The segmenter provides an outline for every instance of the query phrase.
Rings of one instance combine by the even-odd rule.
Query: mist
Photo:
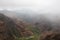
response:
[[[60,40],[59,36],[60,38],[60,0],[0,0],[0,40],[16,40],[14,39],[19,40],[38,40],[42,38],[44,40],[45,37],[45,40],[52,40],[50,39],[55,40],[56,39]],[[40,34],[41,38],[39,36]],[[52,38],[49,38],[50,37]]]
[[[0,12],[4,14],[9,17],[13,18],[16,17],[14,18],[24,19],[22,20],[33,24],[34,23],[39,22],[41,20],[46,20],[53,23],[58,23],[59,25],[60,21],[59,22],[60,18],[60,0],[0,0]]]
[[[58,13],[60,13],[59,9],[60,11],[60,0],[0,0],[0,8],[1,10],[5,9],[10,10],[16,10],[27,9],[40,13],[38,14],[43,13],[55,13],[53,14]]]

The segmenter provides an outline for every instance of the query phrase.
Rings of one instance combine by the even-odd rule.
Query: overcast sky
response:
[[[60,13],[60,0],[0,0],[0,7],[1,11],[3,9],[9,9],[7,10],[15,9],[19,9],[23,8],[24,10],[24,8],[33,10],[37,12],[46,13]]]

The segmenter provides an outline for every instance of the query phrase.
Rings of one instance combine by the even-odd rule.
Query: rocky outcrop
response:
[[[13,20],[10,18],[6,16],[1,13],[0,14],[0,40],[15,40],[15,37],[22,37],[22,33],[24,37],[25,34],[23,33],[25,32],[27,36],[28,33],[30,37],[32,34],[29,34],[29,31],[25,30],[25,28],[21,25],[17,23]]]
[[[50,32],[45,32],[41,34],[39,40],[60,40],[60,32],[56,32],[48,31]]]

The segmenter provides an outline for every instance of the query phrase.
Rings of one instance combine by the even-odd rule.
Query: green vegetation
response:
[[[34,35],[29,37],[28,37],[16,38],[16,40],[37,40],[38,39],[38,35]]]
[[[38,28],[30,26],[26,28],[30,30],[33,32],[33,36],[27,37],[16,38],[16,40],[38,40],[40,32],[39,32]]]

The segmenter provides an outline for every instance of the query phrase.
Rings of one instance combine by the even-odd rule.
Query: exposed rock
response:
[[[48,31],[50,32],[45,32],[41,34],[39,40],[60,40],[60,32],[56,32]]]
[[[21,32],[26,32],[27,33],[27,29],[26,31],[25,28],[21,25],[17,23],[12,19],[6,16],[1,13],[0,14],[0,40],[15,40],[15,37],[21,37],[23,33]],[[29,33],[29,32],[28,31],[28,33]],[[29,35],[30,37],[30,34]],[[27,35],[27,34],[26,34],[26,35]]]

